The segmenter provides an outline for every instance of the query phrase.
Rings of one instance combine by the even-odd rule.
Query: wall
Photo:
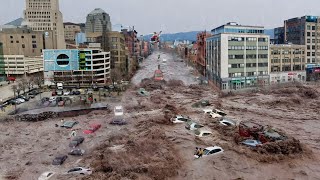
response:
[[[53,70],[61,71],[78,70],[79,68],[79,54],[78,56],[79,51],[75,49],[71,50],[45,50],[43,51],[44,57],[44,71],[55,71]],[[69,61],[69,64],[65,66],[61,66],[57,64],[57,58],[60,54],[64,54],[68,56],[70,58],[66,60]]]

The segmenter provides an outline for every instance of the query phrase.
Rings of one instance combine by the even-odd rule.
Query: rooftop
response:
[[[88,14],[90,15],[104,14],[103,13],[107,14],[105,11],[100,8],[97,8],[95,9],[91,12]]]

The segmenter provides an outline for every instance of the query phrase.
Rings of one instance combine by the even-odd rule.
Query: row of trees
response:
[[[17,94],[18,96],[23,92],[25,94],[27,89],[29,91],[34,88],[35,84],[36,85],[40,88],[41,88],[43,82],[43,78],[40,76],[32,76],[30,77],[25,77],[17,81],[17,84],[13,84],[11,87],[11,88],[14,93],[14,96],[15,98]]]

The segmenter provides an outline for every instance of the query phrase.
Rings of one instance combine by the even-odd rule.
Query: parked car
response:
[[[75,174],[88,175],[92,174],[92,170],[88,168],[78,167],[70,169],[67,173],[70,174]]]
[[[221,124],[225,126],[236,126],[236,122],[230,119],[224,118],[220,120],[220,124]]]
[[[115,125],[125,125],[128,123],[124,120],[126,119],[120,118],[115,118],[111,120],[110,124]]]
[[[64,101],[59,101],[58,104],[59,107],[63,107],[65,103]]]
[[[49,99],[49,103],[50,102],[56,101],[56,97],[50,97]]]
[[[25,100],[25,101],[29,101],[30,98],[28,96],[20,95],[17,97]]]
[[[93,124],[89,126],[91,127],[87,130],[84,130],[83,133],[86,134],[92,134],[96,131],[101,127],[101,124]]]
[[[55,158],[52,163],[52,165],[62,165],[67,158],[69,156],[65,155],[61,155],[56,157]]]
[[[64,92],[62,90],[58,90],[57,93],[58,96],[63,96]]]
[[[65,91],[63,95],[65,96],[69,96],[70,95],[70,91],[66,91],[66,93]]]
[[[42,173],[38,179],[39,180],[48,180],[53,177],[55,173],[53,172],[47,171],[49,172],[46,172]]]
[[[186,129],[190,130],[194,130],[199,129],[204,127],[205,126],[200,124],[190,121],[188,122],[187,123],[185,127]]]
[[[52,96],[57,96],[57,91],[52,91]]]
[[[122,116],[124,114],[123,109],[123,107],[121,106],[115,106],[114,111],[115,116]]]
[[[212,132],[208,130],[198,129],[194,131],[195,135],[198,137],[206,137],[212,135]]]
[[[75,136],[69,144],[69,147],[74,148],[81,144],[84,140],[84,137],[80,136],[76,136],[76,138]]]
[[[20,104],[25,102],[26,101],[22,98],[17,98],[16,101],[16,103]]]
[[[179,115],[177,115],[175,116],[169,120],[173,123],[184,123],[189,121],[193,121],[187,116]]]
[[[77,124],[79,123],[76,121],[68,121],[64,122],[64,124],[60,127],[64,127],[68,129],[69,129],[76,125]]]
[[[67,154],[77,156],[82,156],[85,152],[85,150],[79,149],[73,149]]]
[[[204,149],[204,153],[202,157],[205,157],[211,155],[215,155],[223,153],[224,151],[221,147],[217,146],[212,146],[214,147],[208,147]],[[195,158],[199,158],[199,157],[198,155],[194,155]]]
[[[76,95],[80,95],[81,93],[81,92],[77,90],[78,91],[74,91],[73,94]]]
[[[255,147],[262,145],[262,143],[260,142],[261,141],[248,139],[242,142],[241,143],[248,146]]]

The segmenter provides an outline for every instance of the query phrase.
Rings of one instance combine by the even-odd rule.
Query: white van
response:
[[[63,83],[57,83],[57,89],[59,90],[63,90]]]

